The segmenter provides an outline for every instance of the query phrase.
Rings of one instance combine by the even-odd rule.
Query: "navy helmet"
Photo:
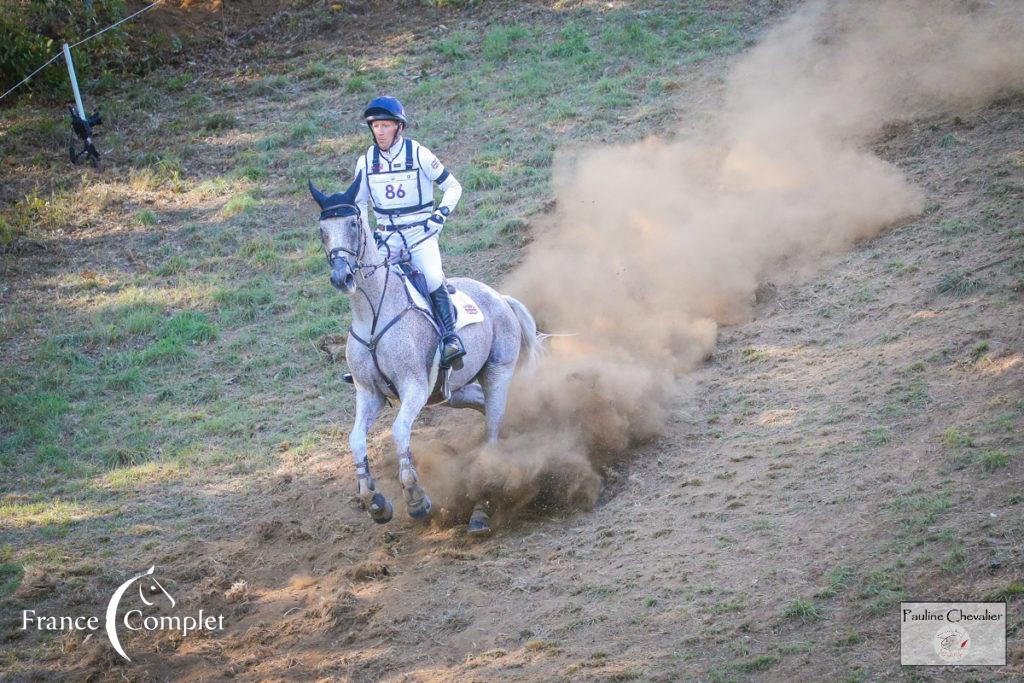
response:
[[[372,122],[378,120],[388,120],[395,121],[407,127],[408,123],[404,108],[400,101],[394,97],[384,96],[375,99],[369,103],[364,113],[364,117],[368,125],[372,125]]]

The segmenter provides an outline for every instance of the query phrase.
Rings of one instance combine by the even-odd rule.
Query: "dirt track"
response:
[[[1022,529],[1018,498],[1023,464],[1019,456],[995,476],[973,464],[959,465],[944,435],[951,427],[974,428],[980,441],[1018,444],[1020,412],[1002,431],[983,431],[999,415],[1019,409],[1022,335],[1019,284],[1007,270],[987,269],[984,288],[962,297],[936,294],[940,277],[954,268],[976,268],[1020,248],[1020,235],[998,220],[952,245],[938,225],[972,215],[989,184],[962,182],[1014,164],[1022,144],[1021,102],[1011,99],[959,123],[940,119],[907,126],[879,148],[925,184],[934,207],[927,215],[862,246],[801,283],[765,288],[755,321],[724,330],[713,359],[681,387],[669,433],[635,451],[631,463],[607,474],[612,498],[591,512],[546,516],[540,511],[514,521],[488,541],[470,542],[459,528],[421,527],[400,516],[388,528],[374,528],[353,503],[345,455],[323,453],[282,467],[276,478],[210,499],[219,532],[211,540],[176,549],[159,560],[195,605],[224,610],[231,627],[222,637],[182,642],[176,650],[140,655],[131,671],[159,677],[285,679],[422,680],[755,678],[817,680],[841,675],[876,679],[900,676],[897,633],[891,628],[894,595],[981,595],[999,590],[1020,574]],[[821,595],[837,565],[851,570],[835,595],[815,598],[820,614],[803,621],[783,616],[794,599]],[[934,540],[935,530],[946,524],[978,531],[963,535],[962,560],[953,572],[941,566],[952,545]],[[920,529],[913,526],[914,498],[947,492],[951,505]],[[390,445],[386,432],[373,441],[373,460],[379,472],[389,472]],[[1009,676],[1024,665],[1024,649],[1011,637]],[[963,141],[954,151],[934,144],[951,130]],[[237,580],[248,584],[239,603],[223,597]],[[1011,603],[1011,624],[1020,622],[1020,603]],[[384,475],[384,488],[395,496],[395,485]],[[425,426],[417,438],[429,438],[434,427]]]

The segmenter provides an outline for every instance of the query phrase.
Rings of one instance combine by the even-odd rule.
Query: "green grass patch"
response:
[[[521,26],[495,26],[484,39],[481,49],[481,53],[485,59],[494,62],[500,62],[506,60],[516,52],[520,52],[522,47],[529,35],[529,31]]]
[[[975,447],[975,442],[971,436],[955,428],[951,428],[947,429],[943,436],[943,441],[945,445],[951,448],[971,448]]]
[[[188,259],[182,255],[173,255],[166,260],[159,267],[154,270],[154,273],[159,276],[169,276],[182,274],[187,272],[189,264]]]
[[[643,58],[649,61],[656,61],[659,55],[660,39],[651,32],[637,19],[629,19],[620,24],[611,26],[604,32],[603,41],[608,48],[622,55],[634,58]]]
[[[218,330],[216,326],[208,320],[206,314],[198,311],[183,311],[169,319],[163,328],[163,335],[168,338],[173,338],[188,343],[198,343],[212,341],[217,338]]]
[[[215,291],[212,296],[214,302],[218,307],[218,311],[225,315],[230,321],[250,321],[256,319],[260,312],[275,301],[275,284],[269,277],[261,276],[247,281],[234,287],[223,287]]]
[[[732,668],[748,673],[762,672],[772,668],[781,661],[779,657],[771,655],[760,655],[753,658],[735,663]]]
[[[463,186],[472,191],[494,189],[500,187],[502,183],[501,176],[489,169],[480,166],[472,165],[465,169],[461,175],[461,181]]]
[[[891,434],[888,428],[884,427],[872,428],[866,432],[867,441],[870,446],[879,447],[887,444],[891,442],[892,438]]]
[[[984,599],[987,601],[1001,601],[1012,602],[1020,599],[1024,599],[1024,581],[1013,581],[1004,588],[988,594]]]
[[[853,568],[847,565],[840,564],[834,567],[825,573],[824,577],[826,584],[825,588],[815,596],[822,598],[829,598],[847,590],[851,585],[855,575]]]
[[[559,32],[560,40],[551,45],[547,51],[547,56],[562,60],[578,61],[582,58],[586,58],[593,52],[588,35],[584,30],[577,25],[571,23],[563,27]]]
[[[232,129],[238,127],[238,119],[234,115],[218,112],[205,117],[201,124],[204,130],[212,132]]]
[[[859,596],[863,599],[869,600],[867,608],[868,612],[874,615],[889,613],[891,609],[901,601],[904,595],[903,583],[899,573],[895,568],[881,568],[869,572],[865,577],[860,587]]]
[[[970,272],[961,269],[952,272],[942,277],[939,283],[936,287],[937,292],[941,294],[946,294],[957,297],[961,297],[965,296],[981,287],[981,282],[976,278],[972,277]]]
[[[999,469],[1005,468],[1009,463],[1010,457],[1006,452],[999,450],[985,450],[980,454],[978,459],[981,464],[982,468],[985,472],[993,472]]]
[[[463,31],[456,31],[441,39],[435,42],[432,47],[435,52],[447,60],[459,60],[464,59],[469,56],[469,45],[470,41],[473,37],[471,33]]]
[[[108,389],[119,391],[136,392],[142,389],[144,385],[144,381],[141,372],[137,367],[129,368],[129,369],[111,376],[106,380],[105,384]]]
[[[951,503],[949,494],[944,492],[931,495],[914,494],[901,496],[893,501],[890,506],[906,514],[901,523],[905,531],[912,533],[919,533],[935,523],[940,515],[950,509]]]
[[[292,141],[301,142],[305,141],[316,136],[320,130],[320,126],[315,122],[311,120],[305,120],[294,123],[289,130],[289,137]]]
[[[812,600],[804,598],[797,598],[790,603],[783,612],[783,617],[787,619],[798,620],[802,622],[807,622],[816,621],[822,618],[822,614],[820,609]]]
[[[135,217],[138,224],[145,226],[151,226],[157,224],[158,220],[157,214],[151,210],[147,209],[144,209],[137,212]]]
[[[4,393],[0,397],[0,459],[5,464],[10,465],[14,464],[15,454],[21,451],[54,447],[59,440],[62,419],[71,407],[65,395],[44,391],[28,389],[19,382],[19,386],[10,385],[6,381],[1,384]],[[56,453],[51,449],[43,453],[52,455]]]
[[[181,339],[174,337],[169,337],[158,340],[140,352],[137,357],[137,361],[144,366],[175,363],[183,361],[193,355]]]
[[[24,571],[22,565],[11,563],[0,564],[0,599],[13,593],[19,586],[24,575]]]
[[[259,206],[258,200],[254,198],[250,191],[240,195],[236,195],[227,201],[220,211],[221,216],[225,218],[230,218],[242,214],[246,215],[251,214],[257,210]]]

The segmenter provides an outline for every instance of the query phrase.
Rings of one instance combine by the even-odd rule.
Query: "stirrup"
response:
[[[441,366],[446,367],[450,367],[456,370],[462,369],[463,365],[462,358],[467,354],[458,337],[453,335],[453,339],[448,342],[442,342]],[[445,352],[450,345],[455,348],[455,352],[451,353],[446,356]]]

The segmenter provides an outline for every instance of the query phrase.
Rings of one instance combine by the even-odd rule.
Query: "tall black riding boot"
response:
[[[442,284],[438,289],[430,293],[430,297],[436,317],[442,329],[442,336],[441,365],[445,367],[451,367],[456,370],[461,369],[463,364],[461,359],[466,353],[460,338],[454,333],[454,323],[451,299],[446,287]]]

